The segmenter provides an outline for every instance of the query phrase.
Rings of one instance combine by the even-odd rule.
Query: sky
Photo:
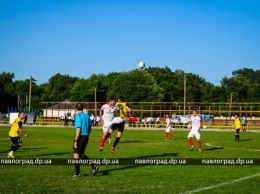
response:
[[[225,77],[231,77],[234,70],[245,68],[260,69],[260,0],[255,0],[0,0],[0,72],[15,73],[15,80],[22,80],[29,79],[31,75],[39,84],[47,83],[51,77],[58,73],[81,78],[88,78],[94,74],[102,74],[106,75],[111,72],[127,72],[138,68],[139,61],[145,62],[146,67],[168,67],[173,71],[182,70],[186,73],[196,74],[215,85],[220,85],[220,81]]]

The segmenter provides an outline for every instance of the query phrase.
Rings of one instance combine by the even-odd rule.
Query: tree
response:
[[[50,78],[48,86],[47,85],[46,90],[48,97],[49,101],[58,102],[62,101],[66,99],[69,99],[71,95],[70,92],[71,89],[78,78],[76,77],[72,77],[68,75],[62,75],[58,73]]]
[[[155,79],[152,75],[151,76],[147,70],[136,70],[138,69],[128,72],[124,72],[115,77],[116,78],[112,81],[111,86],[108,92],[108,96],[117,96],[121,95],[125,96],[126,101],[133,102],[158,102],[162,101],[164,97],[163,94],[164,93],[162,88],[156,83]]]
[[[13,81],[14,77],[14,73],[9,73],[3,72],[0,76],[0,112],[5,113],[7,112],[7,107],[17,107],[17,91],[15,91],[15,89]]]

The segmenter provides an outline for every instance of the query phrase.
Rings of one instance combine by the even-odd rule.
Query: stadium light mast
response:
[[[30,80],[29,93],[29,101],[28,112],[30,112],[31,102],[31,97],[32,83],[32,76],[30,76]]]
[[[95,118],[97,115],[97,103],[96,90],[96,86],[95,88]]]
[[[230,118],[231,120],[232,112],[232,101],[233,93],[231,91],[230,102]]]
[[[18,105],[17,103],[18,107],[18,111],[19,113],[20,105],[20,101],[19,92],[17,92],[17,99]]]
[[[186,74],[184,74],[184,116],[186,113]]]

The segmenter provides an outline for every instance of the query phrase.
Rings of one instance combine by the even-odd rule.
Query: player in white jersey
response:
[[[104,142],[105,140],[104,138],[109,130],[110,126],[111,128],[111,123],[113,120],[115,116],[115,112],[121,109],[119,107],[115,105],[115,99],[114,97],[110,97],[108,100],[107,104],[102,105],[101,109],[100,110],[100,117],[103,124],[103,135],[101,139],[100,146],[100,153],[102,153],[103,149]],[[110,136],[109,141],[110,143],[111,137],[111,136]]]
[[[168,139],[169,134],[172,138],[173,140],[174,138],[174,137],[172,133],[170,131],[172,122],[171,119],[167,113],[166,116],[166,135],[165,140],[169,140]]]
[[[194,145],[192,139],[193,136],[195,136],[197,140],[198,146],[198,150],[201,151],[201,143],[200,136],[201,122],[201,118],[197,115],[197,111],[195,110],[193,110],[191,118],[190,126],[189,127],[190,131],[187,138],[189,143],[191,146],[190,150],[192,151],[194,149]]]

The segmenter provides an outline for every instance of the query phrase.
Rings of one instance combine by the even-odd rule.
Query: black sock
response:
[[[94,169],[96,166],[93,162],[88,156],[84,155],[83,154],[82,159],[89,161],[87,163]]]
[[[238,134],[237,137],[238,141],[240,141],[240,136]]]
[[[79,175],[80,173],[80,166],[79,159],[74,159],[74,164],[76,172],[76,175]]]
[[[116,146],[119,142],[120,141],[120,137],[116,137],[113,147],[117,147]]]
[[[18,145],[12,145],[10,149],[10,151],[14,151],[13,152],[17,150],[22,146]]]

